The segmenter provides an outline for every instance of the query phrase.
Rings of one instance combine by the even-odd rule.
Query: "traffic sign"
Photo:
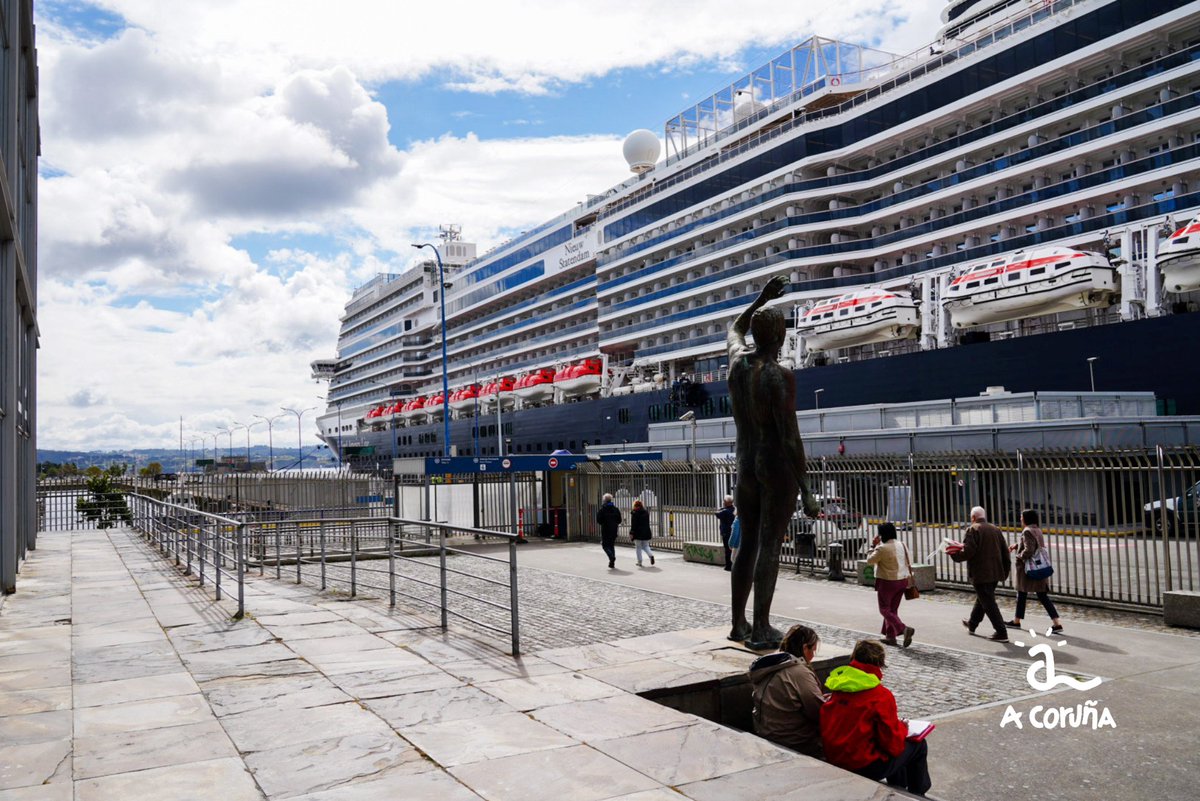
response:
[[[507,469],[511,468],[512,464],[511,460],[507,458],[504,458],[501,463],[503,468]]]
[[[551,457],[548,461],[548,466],[552,469],[558,467],[559,462],[557,458]]]

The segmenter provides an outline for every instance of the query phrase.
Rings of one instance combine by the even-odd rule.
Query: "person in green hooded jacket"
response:
[[[931,787],[927,764],[928,748],[924,740],[907,740],[908,724],[899,717],[894,696],[881,682],[886,656],[883,644],[872,639],[856,643],[849,666],[835,667],[824,684],[832,693],[820,712],[820,728],[825,759],[830,763],[877,781],[884,781],[918,795],[925,795]]]

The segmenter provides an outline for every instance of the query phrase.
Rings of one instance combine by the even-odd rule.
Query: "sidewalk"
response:
[[[0,608],[0,801],[80,801],[156,799],[457,800],[473,799],[669,801],[683,797],[706,801],[762,798],[873,799],[896,797],[886,788],[755,738],[635,696],[648,671],[670,669],[670,651],[731,650],[717,630],[688,630],[580,647],[549,648],[517,660],[459,629],[443,634],[428,618],[368,600],[349,600],[269,578],[255,579],[246,586],[247,619],[231,622],[232,605],[215,602],[127,530],[45,533],[23,568],[19,588]],[[630,590],[648,602],[670,597]],[[701,675],[681,656],[674,664]]]
[[[1058,674],[1104,676],[1104,683],[1087,693],[1065,688],[1043,695],[1028,686],[1002,702],[980,698],[980,687],[993,683],[996,677],[966,667],[944,687],[964,707],[936,717],[938,729],[930,739],[930,768],[934,784],[932,794],[943,799],[988,801],[1013,792],[1040,799],[1194,799],[1200,765],[1200,637],[1129,627],[1077,621],[1065,618],[1066,636],[1040,642],[1066,644],[1053,649]],[[523,550],[522,565],[714,603],[728,604],[728,574],[717,567],[684,562],[678,555],[658,553],[658,571],[639,570],[633,563],[632,550],[618,550],[617,571],[608,571],[596,544]],[[896,691],[902,714],[907,698],[895,679],[910,661],[922,666],[929,653],[956,651],[990,658],[1014,666],[1023,677],[1035,660],[1026,651],[1037,641],[1026,632],[1011,632],[1009,645],[969,636],[959,621],[968,613],[962,594],[943,590],[902,605],[901,617],[918,631],[913,649],[890,651],[885,682]],[[781,573],[772,609],[777,615],[812,621],[878,638],[879,620],[873,590],[855,585],[796,579]],[[1034,729],[1028,714],[1034,706],[1075,708],[1090,701],[1111,711],[1117,727]],[[1009,701],[1022,718],[1023,728],[999,725]],[[1042,609],[1034,601],[1026,624],[1049,628]],[[990,634],[986,620],[979,632]]]

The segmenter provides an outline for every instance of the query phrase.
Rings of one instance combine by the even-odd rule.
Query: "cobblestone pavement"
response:
[[[520,567],[518,577],[523,652],[596,643],[663,632],[723,625],[729,622],[728,606],[532,568]],[[915,645],[909,649],[889,649],[885,683],[896,695],[901,716],[925,718],[1029,694],[1025,662],[924,645]],[[507,564],[458,558],[451,560],[450,567],[482,577],[474,579],[452,573],[449,587],[500,603],[507,603]],[[450,596],[450,609],[507,632],[507,612],[470,599]],[[778,618],[775,624],[785,629],[796,622],[807,622],[828,643],[849,648],[860,638],[878,635],[789,618]],[[369,572],[386,568],[386,561],[363,562],[358,566],[359,598],[375,598],[386,604],[388,592],[364,587],[368,584],[386,586],[386,574]],[[427,581],[436,580],[436,558],[397,563],[397,574]],[[340,563],[327,565],[327,588],[348,592],[349,568]],[[436,588],[398,580],[396,589],[436,602]],[[319,586],[319,565],[303,565],[304,583]],[[398,596],[397,604],[428,612],[430,607]],[[471,627],[470,622],[451,616],[451,626]]]
[[[1200,638],[1200,630],[1196,630],[1169,626],[1164,623],[1161,615],[1108,609],[1075,604],[1051,595],[1065,626],[1070,626],[1070,620],[1102,624],[1195,638]],[[975,596],[967,590],[939,589],[934,597],[940,602],[953,603],[969,609],[973,604]],[[1036,622],[1045,620],[1045,612],[1036,598],[1031,596],[1027,605],[1027,617]],[[781,572],[780,578],[785,580],[822,583],[826,581],[823,576]],[[1015,603],[1014,597],[997,596],[1002,611],[1007,615]],[[859,589],[866,593],[875,593],[872,587],[856,584],[848,572],[848,580],[845,586]]]

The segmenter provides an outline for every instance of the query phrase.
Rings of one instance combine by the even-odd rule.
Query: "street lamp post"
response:
[[[285,416],[282,414],[273,416],[253,415],[263,421],[268,425],[269,444],[269,458],[267,468],[268,472],[273,471],[273,422]]]
[[[293,414],[297,417],[298,453],[298,469],[302,469],[303,463],[302,436],[301,422],[303,414],[316,408],[317,407],[309,407],[302,410],[298,410],[287,407],[280,407],[282,411]]]
[[[203,458],[203,450],[205,442],[205,435],[202,434],[189,439],[189,443],[192,447],[191,459],[192,463],[192,471],[194,472],[197,466],[194,445],[196,441],[200,441],[201,445],[201,458]]]
[[[1096,391],[1094,374],[1094,363],[1098,357],[1093,356],[1087,358],[1091,389],[1093,393]]]
[[[819,410],[820,406],[820,394],[824,392],[824,388],[819,388],[814,390],[814,408]]]
[[[233,426],[219,429],[218,431],[227,435],[229,439],[228,459],[232,460],[232,432],[237,426],[236,422]]]
[[[450,416],[448,412],[449,397],[448,380],[447,339],[445,295],[446,286],[444,278],[444,269],[440,253],[437,247],[430,243],[412,244],[413,248],[429,248],[435,253],[438,271],[439,295],[441,315],[442,384],[443,390],[444,456],[450,456]]]
[[[247,439],[246,453],[247,471],[250,471],[251,454],[250,433],[251,428],[259,423],[253,422],[249,422],[243,427],[246,429]]]
[[[693,498],[693,503],[698,506],[699,504],[698,498],[697,481],[698,464],[696,450],[696,438],[697,422],[695,412],[690,409],[677,419],[681,421],[690,423],[691,429],[691,447],[689,452],[693,478],[692,484]]]

